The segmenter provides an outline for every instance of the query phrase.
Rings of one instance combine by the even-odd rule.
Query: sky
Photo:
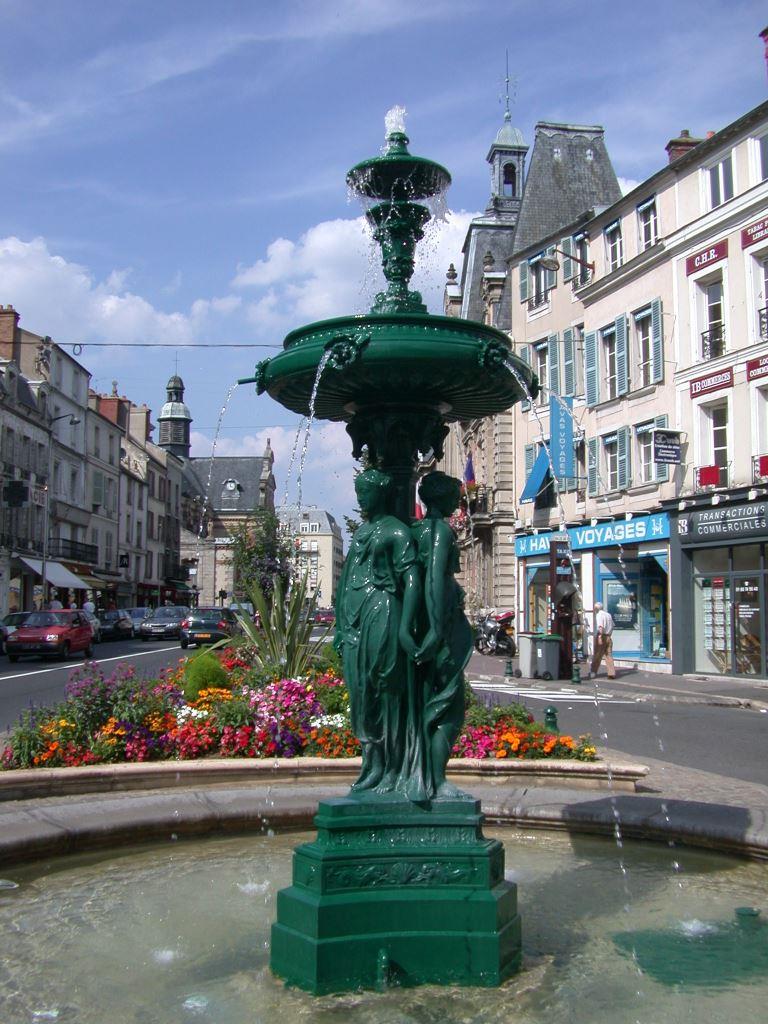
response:
[[[414,283],[439,313],[447,266],[459,262],[467,223],[489,200],[488,149],[504,119],[505,53],[509,52],[511,117],[530,145],[539,119],[602,125],[616,173],[625,190],[666,163],[665,143],[685,127],[695,136],[722,128],[766,98],[766,70],[759,33],[768,23],[764,4],[755,0],[611,0],[495,0],[161,0],[0,0],[0,302],[15,305],[24,328],[66,345],[77,344],[96,391],[113,389],[159,412],[168,378],[179,368],[192,416],[193,455],[209,456],[220,419],[216,454],[262,454],[268,436],[274,449],[278,500],[297,501],[296,478],[285,480],[299,419],[251,387],[230,388],[280,346],[287,331],[320,318],[366,311],[381,283],[358,207],[348,201],[344,174],[383,145],[385,112],[396,103],[407,108],[411,152],[437,160],[452,172],[448,218],[424,245]],[[354,508],[351,446],[342,424],[316,423],[310,436],[301,499],[341,516]]]

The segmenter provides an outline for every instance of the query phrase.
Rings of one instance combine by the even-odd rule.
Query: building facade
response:
[[[299,576],[306,579],[308,596],[315,598],[318,607],[330,607],[334,605],[344,557],[342,531],[335,519],[329,512],[311,507],[283,506],[277,510],[281,528],[290,539],[296,570]]]

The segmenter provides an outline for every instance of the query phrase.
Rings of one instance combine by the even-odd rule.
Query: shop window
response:
[[[708,190],[709,208],[714,209],[734,197],[734,189],[732,155],[729,153],[725,158],[707,169],[708,181]]]
[[[722,272],[716,276],[696,283],[700,341],[699,358],[705,361],[721,357],[725,351],[724,295]]]
[[[606,250],[606,259],[609,271],[617,270],[624,262],[622,233],[621,232],[621,221],[616,221],[604,228],[604,234]]]
[[[644,251],[655,245],[658,240],[658,221],[656,203],[656,196],[637,206],[637,213],[639,244],[639,251]]]

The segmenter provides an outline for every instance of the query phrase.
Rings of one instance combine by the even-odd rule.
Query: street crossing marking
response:
[[[638,700],[630,698],[617,698],[612,695],[598,692],[597,696],[591,690],[579,691],[571,689],[559,689],[543,690],[539,688],[518,687],[510,683],[495,683],[478,680],[470,680],[471,685],[474,689],[489,690],[494,692],[551,702],[556,700],[568,702],[583,703],[595,703],[596,699],[601,703],[620,704],[634,704]]]

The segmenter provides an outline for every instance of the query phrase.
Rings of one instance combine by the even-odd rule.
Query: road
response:
[[[535,687],[525,680],[501,683],[475,682],[474,687],[482,701],[503,703],[520,698],[541,721],[549,704],[556,706],[561,731],[575,734],[590,733],[598,744],[640,759],[651,758],[768,786],[768,713],[741,708],[713,706],[705,703],[679,703],[669,698],[679,692],[670,681],[670,695],[665,695],[663,677],[657,677],[658,690],[642,695],[602,679],[597,687],[587,681],[578,688],[555,682],[545,687]],[[63,698],[65,685],[73,670],[82,664],[80,657],[63,665],[30,658],[13,665],[0,656],[0,732],[5,732],[30,705],[52,705]],[[134,666],[139,677],[156,677],[163,668],[174,665],[184,655],[177,641],[144,644],[136,640],[101,643],[96,649],[95,660],[108,675],[121,660]],[[503,671],[503,662],[497,663],[496,672]]]

